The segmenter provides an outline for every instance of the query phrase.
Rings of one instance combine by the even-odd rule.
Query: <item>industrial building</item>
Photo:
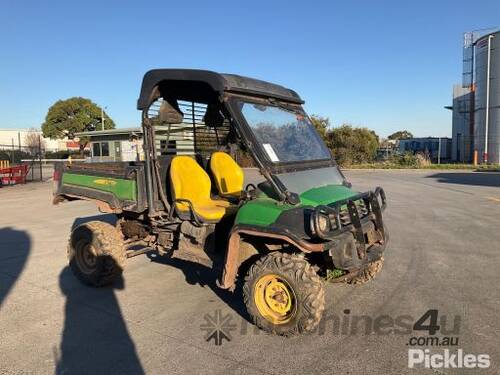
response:
[[[491,30],[485,31],[476,31],[464,33],[463,66],[463,77],[461,85],[455,85],[453,89],[453,105],[445,108],[453,110],[452,123],[452,142],[451,157],[453,161],[466,162],[492,163],[496,164],[500,163],[500,30]]]
[[[399,152],[404,153],[404,152],[419,153],[426,155],[434,162],[445,162],[450,160],[451,155],[452,141],[450,138],[442,137],[426,137],[422,138],[417,138],[403,139],[399,141]]]

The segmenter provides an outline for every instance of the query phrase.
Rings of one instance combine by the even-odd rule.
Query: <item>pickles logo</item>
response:
[[[420,366],[424,368],[490,368],[490,356],[487,354],[470,354],[464,353],[462,349],[459,349],[455,352],[451,351],[448,349],[444,349],[442,353],[433,353],[428,349],[410,349],[408,355],[408,368],[417,368]]]
[[[114,186],[118,183],[116,181],[108,179],[97,179],[93,181],[93,182],[98,185],[110,186]]]

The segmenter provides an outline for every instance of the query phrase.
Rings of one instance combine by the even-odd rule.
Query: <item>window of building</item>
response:
[[[101,156],[109,156],[109,143],[107,142],[101,142]]]
[[[109,143],[107,142],[96,142],[92,144],[93,154],[94,157],[107,156],[109,156]]]
[[[100,147],[100,143],[93,143],[92,147],[93,149],[93,156],[96,157],[101,156]]]

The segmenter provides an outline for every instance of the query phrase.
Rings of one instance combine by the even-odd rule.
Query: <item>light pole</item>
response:
[[[487,64],[486,91],[486,98],[485,121],[485,137],[484,141],[485,143],[484,148],[483,163],[488,163],[488,142],[489,122],[490,100],[490,76],[491,54],[491,40],[494,36],[489,34],[488,39]]]
[[[105,122],[104,116],[104,109],[106,109],[108,108],[106,107],[105,106],[103,110],[103,107],[101,107],[101,127],[102,129],[100,130],[104,130],[104,120]]]

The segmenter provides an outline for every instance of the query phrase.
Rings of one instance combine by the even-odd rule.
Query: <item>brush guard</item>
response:
[[[325,245],[336,267],[345,270],[351,270],[358,269],[369,263],[380,259],[388,241],[388,234],[383,222],[382,213],[387,205],[385,192],[380,186],[373,191],[365,192],[327,206],[323,205],[316,207],[311,216],[311,229],[316,236],[327,241]],[[328,231],[322,231],[320,227],[320,215],[328,217],[330,223]]]

